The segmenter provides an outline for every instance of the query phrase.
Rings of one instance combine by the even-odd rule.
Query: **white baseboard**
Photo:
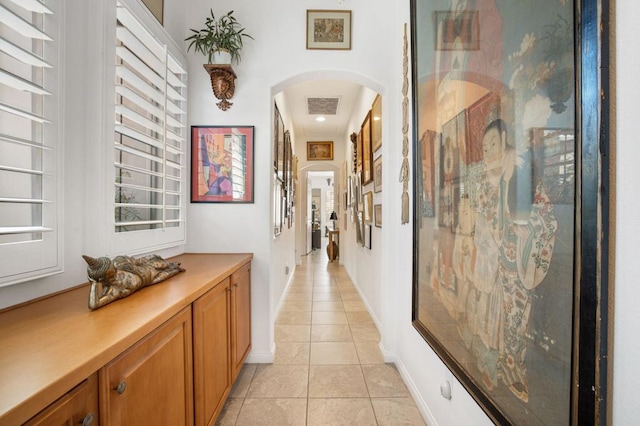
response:
[[[402,362],[396,359],[394,354],[394,363],[401,376],[413,398],[421,414],[427,425],[432,426],[439,426],[429,409],[426,403],[419,392],[417,387]]]
[[[275,342],[272,346],[271,351],[267,352],[257,352],[252,350],[247,357],[245,363],[268,364],[273,363],[275,355]]]

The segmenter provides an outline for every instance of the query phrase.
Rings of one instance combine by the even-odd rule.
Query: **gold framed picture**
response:
[[[351,50],[351,10],[307,10],[307,33],[306,48],[310,50]]]
[[[363,198],[364,204],[364,222],[370,225],[373,221],[373,194],[370,190],[364,194]]]
[[[307,161],[326,160],[333,160],[334,155],[333,152],[333,141],[316,141],[312,142],[307,142]]]
[[[375,99],[372,106],[371,115],[371,129],[372,151],[377,152],[381,148],[382,144],[382,97],[378,94]]]

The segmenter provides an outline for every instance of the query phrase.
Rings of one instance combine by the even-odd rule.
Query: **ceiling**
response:
[[[356,83],[342,80],[316,80],[296,84],[283,91],[284,114],[291,120],[294,133],[297,139],[310,140],[318,140],[325,137],[338,137],[346,134],[354,107],[360,100],[364,87]],[[315,120],[320,116],[326,117],[322,123]]]

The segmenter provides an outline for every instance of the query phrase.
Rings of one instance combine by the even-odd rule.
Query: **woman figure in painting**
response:
[[[518,223],[512,219],[509,211],[507,190],[518,160],[514,149],[506,145],[507,133],[505,123],[498,118],[486,127],[483,139],[483,153],[484,175],[477,192],[477,211],[474,241],[477,251],[474,268],[474,291],[469,294],[467,307],[474,319],[471,331],[474,335],[472,348],[477,356],[485,385],[490,389],[495,388],[499,377],[520,400],[527,401],[529,393],[525,362],[527,341],[526,337],[531,309],[532,291],[546,276],[553,251],[557,222],[552,205],[541,184],[536,189],[529,217],[526,222]]]

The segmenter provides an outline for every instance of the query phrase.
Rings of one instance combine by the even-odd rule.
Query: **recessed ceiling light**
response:
[[[318,116],[316,119],[316,121],[321,122],[323,122],[327,119],[323,116]]]

